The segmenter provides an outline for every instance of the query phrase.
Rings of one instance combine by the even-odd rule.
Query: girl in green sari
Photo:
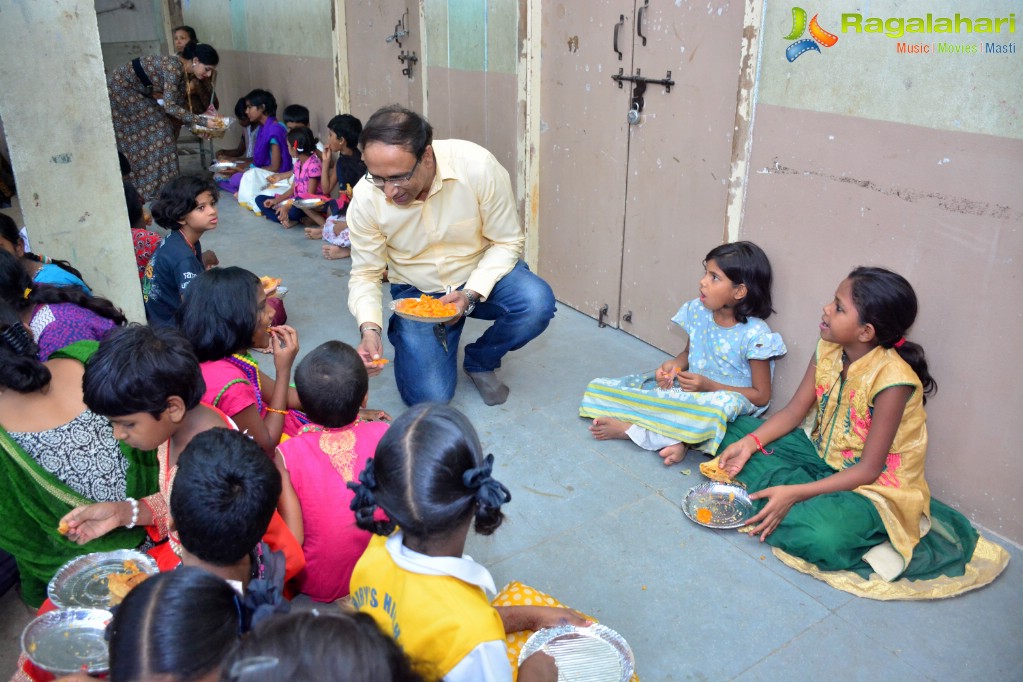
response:
[[[75,556],[91,552],[137,547],[145,540],[144,528],[128,526],[81,546],[65,538],[58,527],[59,520],[74,507],[98,501],[137,499],[156,491],[157,469],[154,453],[135,450],[115,441],[110,423],[87,409],[82,398],[83,365],[99,345],[93,341],[76,342],[53,354],[45,363],[38,361],[38,349],[30,333],[10,306],[0,301],[0,488],[5,492],[0,497],[0,546],[16,558],[21,578],[22,599],[31,606],[39,606],[46,597],[46,585],[59,567]]]

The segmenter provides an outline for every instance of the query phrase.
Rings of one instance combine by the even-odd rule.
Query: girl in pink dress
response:
[[[205,271],[188,287],[179,316],[179,327],[193,347],[200,362],[206,386],[203,402],[218,408],[234,420],[240,430],[249,434],[271,458],[283,435],[294,436],[308,420],[298,411],[301,407],[297,392],[289,386],[292,366],[299,349],[297,332],[288,325],[271,326],[273,311],[267,304],[267,296],[257,276],[241,267],[226,267]],[[276,379],[267,376],[248,352],[250,348],[268,348],[272,350]]]
[[[301,208],[293,206],[292,201],[298,199],[319,198],[321,190],[322,162],[317,152],[317,141],[309,127],[298,127],[289,131],[287,138],[289,149],[294,157],[294,183],[288,190],[274,196],[262,195],[256,197],[256,205],[267,219],[278,222],[287,229],[295,225],[306,214]],[[330,197],[322,197],[326,201]]]
[[[306,569],[300,581],[300,590],[316,601],[329,602],[348,595],[351,572],[370,541],[370,532],[357,528],[350,504],[354,494],[346,485],[356,482],[387,428],[387,424],[360,420],[360,408],[365,405],[368,388],[368,375],[361,359],[352,347],[338,341],[328,341],[310,352],[296,368],[295,381],[298,393],[312,423],[304,427],[299,434],[278,446],[276,460],[283,482],[280,510],[292,532],[301,543],[306,560]]]

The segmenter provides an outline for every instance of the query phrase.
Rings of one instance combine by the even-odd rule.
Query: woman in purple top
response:
[[[38,346],[40,360],[46,361],[52,353],[76,341],[87,340],[101,341],[113,327],[126,324],[127,320],[121,311],[108,300],[88,295],[76,287],[55,287],[35,283],[17,258],[5,251],[0,250],[0,297],[16,310],[24,324],[30,328]]]
[[[266,90],[256,89],[246,95],[246,113],[251,123],[259,126],[253,146],[253,154],[252,163],[249,169],[236,169],[229,178],[218,182],[220,188],[237,196],[239,203],[245,205],[256,213],[261,213],[254,205],[256,195],[262,192],[266,184],[266,179],[271,175],[292,170],[292,158],[287,147],[287,128],[276,119],[277,103],[272,93]],[[231,173],[231,169],[228,169],[225,173]]]

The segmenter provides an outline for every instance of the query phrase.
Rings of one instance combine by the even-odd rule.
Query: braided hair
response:
[[[6,251],[0,250],[0,297],[19,312],[38,305],[65,303],[72,303],[113,321],[118,325],[125,325],[127,320],[122,311],[110,301],[104,298],[92,296],[75,286],[53,286],[35,283],[19,259]]]

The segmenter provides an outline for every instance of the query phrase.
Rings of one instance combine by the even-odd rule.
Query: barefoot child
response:
[[[587,386],[579,411],[580,416],[593,418],[590,430],[596,439],[630,439],[644,449],[658,451],[666,466],[682,461],[690,445],[714,455],[730,421],[743,414],[760,415],[770,403],[774,359],[787,351],[779,334],[773,333],[763,320],[771,315],[771,266],[764,252],[752,242],[734,242],[711,249],[704,260],[705,272],[699,283],[700,297],[684,304],[672,319],[690,336],[685,349],[678,356],[663,363],[653,374],[639,374],[617,379],[596,379]]]
[[[181,303],[185,290],[206,268],[200,241],[204,234],[216,228],[218,221],[217,203],[218,193],[216,186],[200,174],[179,176],[162,187],[158,198],[152,207],[154,219],[161,226],[172,231],[152,256],[146,268],[143,284],[143,295],[148,322],[154,326],[174,325],[174,316]]]
[[[273,94],[266,90],[256,89],[246,95],[246,114],[250,123],[258,126],[253,146],[252,163],[248,169],[240,168],[226,180],[217,183],[222,189],[235,195],[239,204],[259,214],[259,209],[255,204],[255,198],[267,184],[269,177],[275,174],[291,171],[292,167],[291,157],[287,149],[287,130],[276,118],[277,102]]]
[[[885,269],[860,267],[840,283],[833,300],[824,307],[819,342],[800,385],[788,405],[767,420],[743,419],[730,426],[718,465],[750,488],[758,512],[750,521],[753,535],[826,571],[851,570],[866,578],[872,570],[888,582],[900,576],[915,579],[962,575],[978,537],[963,515],[931,499],[923,471],[928,442],[924,398],[936,389],[921,346],[904,338],[917,313],[917,300],[911,285],[901,276]],[[798,426],[811,407],[817,410],[810,439]]]
[[[345,216],[352,189],[365,174],[367,170],[358,147],[358,141],[363,126],[359,119],[349,114],[341,114],[331,119],[328,124],[327,149],[323,155],[323,173],[322,182],[324,194],[330,194],[336,186],[338,191],[337,199],[329,203],[327,214],[306,210],[307,215],[319,226],[306,228],[305,233],[309,239],[323,239],[322,251],[324,258],[331,260],[348,258],[350,254],[350,242]],[[336,153],[336,166],[331,160]]]
[[[506,655],[506,633],[565,624],[584,625],[588,622],[569,609],[534,606],[491,607],[484,590],[496,591],[490,572],[463,553],[471,524],[479,534],[491,535],[504,521],[501,506],[510,500],[508,489],[492,477],[493,455],[484,455],[474,428],[460,412],[444,405],[420,402],[397,419],[378,444],[375,458],[370,459],[360,477],[352,507],[359,526],[377,534],[355,567],[350,587],[355,608],[372,616],[383,631],[392,635],[428,681],[512,680],[511,665]],[[541,678],[531,676],[531,665],[523,664],[517,678],[522,682]],[[390,521],[379,521],[374,515],[378,505]]]
[[[306,215],[303,209],[293,206],[291,201],[311,197],[320,193],[321,161],[316,148],[317,141],[310,129],[306,127],[297,127],[288,132],[287,138],[289,149],[294,156],[294,182],[289,189],[273,196],[262,194],[256,197],[256,205],[260,207],[264,217],[271,221],[278,222],[285,228],[290,228]]]
[[[302,544],[306,560],[306,571],[299,589],[316,601],[329,602],[348,595],[352,570],[368,544],[372,534],[357,527],[349,506],[354,494],[345,485],[355,482],[388,427],[386,423],[361,421],[360,408],[365,406],[368,392],[368,375],[363,362],[353,348],[339,341],[328,341],[310,352],[299,364],[295,373],[295,382],[299,398],[311,422],[296,435],[278,446],[275,461],[281,472],[283,488],[281,511],[290,528]]]

